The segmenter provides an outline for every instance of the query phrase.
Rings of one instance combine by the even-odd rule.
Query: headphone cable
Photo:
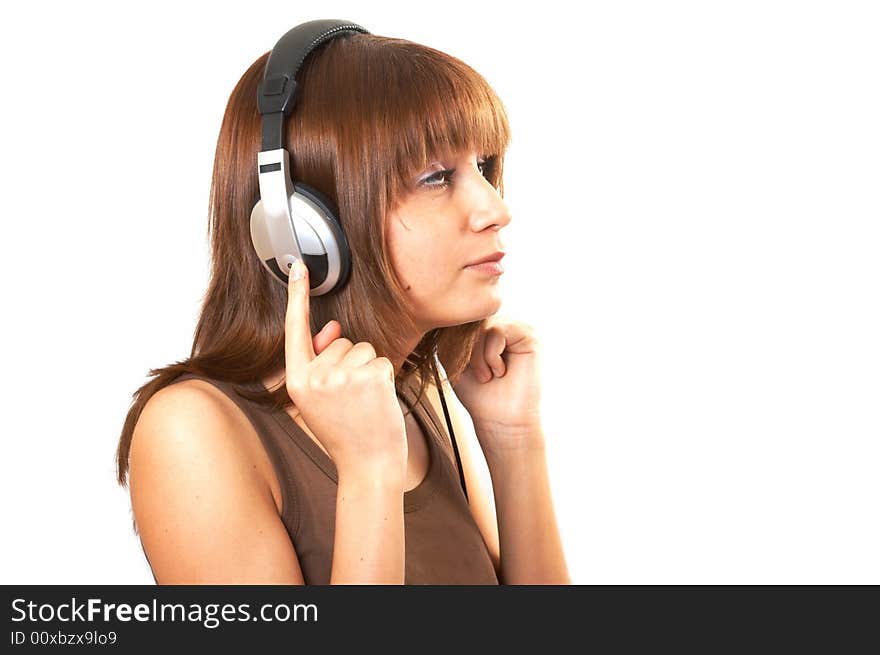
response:
[[[467,492],[461,461],[448,409],[443,392],[438,370],[436,363],[433,367],[435,376],[436,383],[449,433],[453,448],[458,468],[459,475],[463,492],[466,500],[469,502]]]

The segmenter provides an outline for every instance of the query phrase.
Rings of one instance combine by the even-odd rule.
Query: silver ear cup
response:
[[[292,238],[296,238],[305,262],[309,269],[310,296],[322,295],[338,289],[345,284],[350,273],[350,253],[344,234],[322,196],[305,185],[295,184],[294,191],[289,198],[290,215],[294,225],[289,227]],[[266,215],[261,201],[256,204],[251,213],[250,228],[252,243],[264,267],[280,282],[287,286],[290,266],[294,260],[294,253],[274,252],[266,222]]]

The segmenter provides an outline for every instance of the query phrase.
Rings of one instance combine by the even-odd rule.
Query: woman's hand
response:
[[[377,357],[374,347],[365,341],[354,345],[349,339],[333,337],[341,332],[337,322],[330,322],[313,338],[310,333],[308,272],[300,261],[295,267],[301,267],[303,278],[296,280],[293,270],[290,277],[285,328],[285,362],[287,391],[308,426],[330,455],[338,469],[378,465],[402,466],[404,474],[407,458],[407,443],[404,419],[396,394],[393,364],[385,357]]]
[[[483,451],[487,454],[543,447],[543,436],[540,426],[540,388],[538,350],[539,346],[534,330],[528,325],[491,316],[475,344],[469,364],[458,381],[453,386],[456,395],[470,414]]]

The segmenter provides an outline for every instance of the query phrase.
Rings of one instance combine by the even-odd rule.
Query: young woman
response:
[[[149,373],[153,378],[135,393],[117,450],[119,484],[129,485],[136,529],[157,584],[568,584],[569,580],[552,505],[540,415],[537,341],[528,325],[498,319],[501,231],[512,219],[503,197],[502,166],[510,137],[505,108],[485,80],[466,64],[439,51],[404,40],[359,33],[331,38],[306,57],[297,73],[298,100],[283,129],[296,180],[324,193],[336,205],[353,261],[346,285],[331,294],[310,296],[310,272],[300,261],[290,266],[288,284],[282,284],[263,266],[250,239],[249,216],[260,195],[255,164],[262,131],[257,96],[270,52],[262,56],[243,75],[229,98],[217,145],[210,197],[212,272],[189,358]],[[478,441],[492,479],[492,493],[482,487],[474,465],[472,441]],[[439,416],[448,409],[462,469],[449,436]],[[469,415],[468,421],[444,401],[454,392]]]

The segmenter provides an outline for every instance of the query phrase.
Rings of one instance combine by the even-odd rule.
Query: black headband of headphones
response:
[[[307,56],[316,48],[326,41],[343,33],[360,33],[369,34],[368,30],[352,22],[333,19],[322,19],[303,23],[291,29],[282,36],[273,48],[267,61],[263,81],[258,90],[258,105],[262,118],[262,151],[283,149],[283,121],[285,116],[291,113],[297,97],[297,84],[295,77]]]

